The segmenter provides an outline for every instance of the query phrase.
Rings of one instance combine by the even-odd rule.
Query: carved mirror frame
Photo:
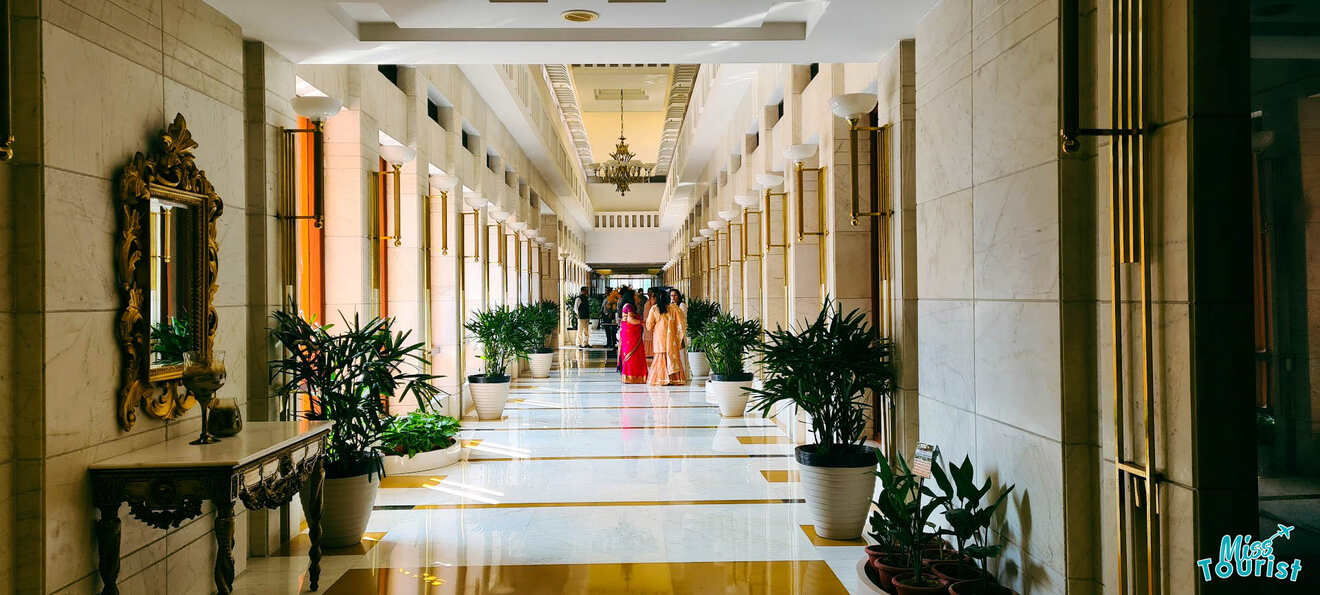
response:
[[[182,365],[151,368],[150,319],[143,313],[148,303],[150,288],[149,267],[144,264],[150,240],[146,229],[152,197],[161,198],[198,210],[193,218],[195,245],[179,248],[191,251],[195,272],[185,282],[189,290],[187,315],[193,329],[192,348],[210,357],[218,321],[213,299],[217,291],[218,251],[216,221],[223,211],[223,203],[203,171],[197,168],[193,151],[197,146],[182,114],[177,114],[148,155],[138,151],[118,178],[116,202],[119,224],[116,247],[118,281],[123,306],[116,323],[116,331],[121,353],[121,386],[118,396],[118,420],[122,430],[129,431],[136,421],[138,407],[153,418],[167,420],[180,416],[196,404],[195,398],[182,386]]]

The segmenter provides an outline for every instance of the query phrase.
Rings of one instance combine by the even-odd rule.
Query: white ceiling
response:
[[[860,62],[878,59],[901,38],[913,36],[916,22],[936,0],[668,0],[661,2],[610,2],[606,0],[549,0],[545,2],[493,2],[489,0],[380,0],[376,2],[338,2],[327,0],[205,0],[242,26],[246,37],[263,41],[290,59],[302,63],[490,64],[495,63],[595,63]],[[559,16],[567,9],[591,9],[601,14],[593,23],[569,23]]]

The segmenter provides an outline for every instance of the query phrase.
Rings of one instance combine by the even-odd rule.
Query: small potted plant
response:
[[[359,544],[372,510],[383,466],[379,440],[393,420],[385,409],[389,399],[412,399],[421,410],[428,410],[442,392],[431,383],[440,376],[415,371],[425,369],[424,343],[408,343],[408,332],[392,332],[393,318],[376,318],[362,325],[356,316],[341,332],[330,333],[331,325],[319,326],[292,314],[277,310],[272,336],[285,349],[286,357],[269,362],[276,394],[287,400],[298,394],[307,394],[310,408],[302,415],[307,419],[335,422],[325,448],[325,480],[323,494],[322,543],[328,547],[344,547]]]
[[[945,498],[931,491],[912,471],[901,454],[894,459],[894,467],[882,454],[878,454],[879,462],[877,474],[885,488],[876,502],[876,513],[887,520],[890,531],[887,537],[899,552],[887,558],[881,557],[877,567],[883,580],[887,578],[891,591],[903,595],[932,595],[945,592],[945,585],[930,573],[923,555],[924,550],[940,542],[938,535],[928,532],[927,528],[935,526],[929,520],[934,511],[945,506]],[[894,562],[906,563],[902,571],[897,571]]]
[[[497,306],[474,313],[464,326],[480,344],[480,357],[485,363],[484,373],[468,375],[469,388],[480,420],[499,420],[507,402],[511,378],[508,373],[509,365],[526,355],[526,343],[514,312],[506,306]]]
[[[381,448],[385,456],[385,469],[387,474],[411,473],[448,466],[458,461],[461,453],[461,447],[456,437],[460,427],[459,420],[450,416],[419,410],[415,410],[404,415],[396,416],[381,434]]]
[[[547,378],[553,363],[554,350],[548,346],[559,323],[559,307],[556,302],[548,300],[521,307],[521,325],[526,334],[528,358],[530,372],[533,378]]]
[[[687,325],[688,333],[692,340],[688,350],[689,367],[693,377],[706,376],[711,372],[705,352],[705,346],[700,338],[705,325],[722,311],[718,302],[699,298],[687,300]]]
[[[931,569],[956,595],[1009,594],[1012,590],[994,583],[987,570],[986,560],[1001,553],[1002,545],[989,543],[989,528],[996,513],[1015,486],[1011,485],[1002,488],[997,497],[984,507],[982,502],[992,489],[992,481],[988,476],[979,488],[973,480],[975,474],[970,458],[964,457],[962,464],[949,463],[947,471],[937,464],[932,465],[932,475],[943,495],[945,521],[949,527],[947,533],[954,537],[961,561],[935,563]]]
[[[843,315],[828,298],[815,320],[798,330],[779,328],[768,333],[765,343],[757,348],[763,368],[763,388],[751,388],[753,406],[769,418],[778,413],[775,408],[796,407],[795,414],[805,414],[814,442],[797,446],[795,453],[809,510],[816,523],[815,530],[820,537],[839,540],[855,539],[861,535],[874,490],[877,449],[864,445],[864,432],[870,407],[868,392],[892,390],[894,376],[886,344],[877,338],[861,312],[853,310]]]
[[[742,320],[730,314],[720,313],[706,324],[699,335],[710,367],[709,392],[720,408],[721,415],[727,417],[740,417],[744,415],[748,398],[747,389],[752,386],[753,375],[744,370],[744,353],[761,342],[761,326],[758,320]]]

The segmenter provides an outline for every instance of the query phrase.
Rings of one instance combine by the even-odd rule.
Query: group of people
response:
[[[624,383],[660,386],[686,384],[689,376],[686,366],[686,305],[682,294],[678,289],[653,287],[641,293],[625,285],[616,289],[606,288],[606,296],[602,305],[602,326],[607,336],[607,347],[614,347],[617,343],[618,359],[617,367]],[[583,287],[577,301],[585,308],[588,301],[587,288]],[[580,337],[579,346],[585,345]]]

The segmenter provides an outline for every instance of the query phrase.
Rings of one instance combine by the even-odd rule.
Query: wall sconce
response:
[[[822,181],[825,167],[807,168],[804,164],[805,160],[816,154],[818,147],[814,144],[795,144],[787,148],[784,152],[785,158],[795,163],[795,180],[798,202],[798,240],[802,240],[808,235],[826,236],[828,227],[825,217],[825,200]],[[814,171],[818,173],[818,223],[820,227],[820,232],[805,232],[803,177],[803,171]]]
[[[449,246],[448,233],[448,204],[449,192],[457,186],[458,180],[456,176],[441,174],[434,174],[430,176],[430,183],[440,190],[438,197],[441,199],[441,255],[447,255]],[[433,197],[427,196],[428,200]]]
[[[787,248],[789,241],[787,226],[788,222],[787,203],[785,202],[781,215],[782,239],[780,243],[773,242],[771,234],[770,216],[771,210],[770,201],[772,197],[780,197],[786,199],[788,192],[773,192],[770,188],[782,184],[784,180],[782,175],[767,172],[756,175],[757,183],[764,188],[764,199],[765,203],[763,211],[764,229],[767,248]]]
[[[849,122],[850,171],[851,175],[851,225],[856,226],[858,222],[858,217],[865,216],[873,217],[885,214],[884,210],[873,212],[860,212],[859,207],[859,191],[857,186],[858,174],[858,131],[868,131],[883,132],[887,127],[866,126],[860,125],[861,118],[876,108],[878,98],[872,93],[849,93],[836,96],[830,99],[829,104],[833,113]],[[877,155],[872,159],[879,159]],[[881,163],[882,167],[887,164]]]
[[[323,133],[324,121],[338,113],[342,108],[342,104],[334,98],[323,96],[300,96],[293,99],[290,104],[297,114],[311,121],[313,127],[305,129],[281,129],[283,141],[279,176],[288,196],[285,207],[290,214],[279,215],[279,218],[292,220],[301,219],[312,219],[315,227],[319,229],[324,226],[324,160]],[[312,172],[313,214],[308,216],[297,216],[292,197],[295,177],[293,169],[294,165],[293,137],[299,134],[312,134]]]
[[[415,149],[400,145],[383,145],[379,146],[380,157],[392,166],[393,172],[382,171],[378,173],[382,181],[386,175],[393,175],[394,234],[382,239],[393,239],[395,248],[401,246],[401,178],[400,171],[402,166],[415,158],[416,154]]]
[[[498,233],[498,248],[496,261],[500,267],[506,266],[506,249],[504,239],[505,234],[503,230],[502,223],[509,218],[510,213],[497,204],[492,204],[489,209],[488,214],[489,218],[496,223],[487,226],[488,231],[492,227],[496,229]]]

